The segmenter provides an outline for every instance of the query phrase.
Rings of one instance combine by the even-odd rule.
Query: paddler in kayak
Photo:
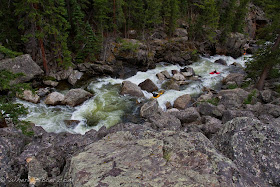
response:
[[[157,93],[154,92],[153,94],[153,98],[158,98],[165,92],[162,90]]]
[[[212,73],[211,71],[210,74],[220,74],[220,72],[217,72],[215,69]]]

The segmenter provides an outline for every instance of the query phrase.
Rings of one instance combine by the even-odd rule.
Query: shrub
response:
[[[253,97],[257,96],[256,95],[256,90],[253,90],[244,101],[243,103],[246,104],[252,104],[252,101]]]

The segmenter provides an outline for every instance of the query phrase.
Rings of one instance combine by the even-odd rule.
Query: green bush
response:
[[[120,51],[135,52],[136,52],[139,47],[139,43],[134,43],[124,40],[121,41]]]
[[[217,106],[219,102],[219,98],[215,97],[215,98],[210,99],[199,102],[202,103],[206,102],[211,104]]]
[[[0,45],[0,53],[2,53],[6,56],[12,58],[16,57],[17,56],[21,55],[23,54],[19,52],[15,52],[4,47],[5,46]]]
[[[246,104],[252,104],[252,101],[253,97],[257,96],[256,95],[256,90],[253,90],[244,101],[243,103]]]

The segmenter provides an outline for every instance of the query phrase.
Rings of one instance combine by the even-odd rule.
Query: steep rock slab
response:
[[[222,152],[226,156],[235,162],[239,166],[243,168],[247,173],[251,173],[257,177],[266,181],[272,185],[277,186],[280,184],[280,179],[279,175],[280,171],[280,159],[279,155],[280,145],[280,129],[274,125],[268,124],[264,124],[257,120],[245,117],[240,118],[236,118],[229,122],[225,124],[221,130],[212,138],[212,140],[216,148]]]
[[[15,83],[22,83],[27,82],[31,80],[37,76],[43,75],[44,72],[43,71],[32,59],[30,55],[26,54],[27,55],[22,55],[15,58],[6,59],[1,61],[0,62],[0,70],[1,70],[5,69],[14,73],[22,73],[25,75],[21,77],[20,77],[15,80]]]
[[[63,104],[65,104],[73,107],[81,104],[88,99],[93,96],[92,94],[82,89],[71,89],[65,96],[65,101],[64,99]]]
[[[120,94],[122,95],[127,94],[133,96],[139,97],[143,97],[144,95],[140,87],[133,83],[129,81],[124,81],[122,84],[122,88]]]
[[[157,132],[146,130],[137,135],[123,131],[107,135],[105,138],[86,147],[84,151],[73,157],[68,171],[65,176],[65,179],[69,178],[73,179],[73,186],[146,186],[252,186],[265,185],[252,176],[249,176],[241,170],[237,168],[233,162],[216,151],[211,142],[202,133],[188,133],[169,131]]]

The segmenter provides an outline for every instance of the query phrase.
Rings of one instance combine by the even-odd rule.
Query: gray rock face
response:
[[[154,82],[149,79],[147,79],[138,85],[142,90],[147,90],[145,91],[151,92],[158,91],[158,87],[153,83]]]
[[[227,66],[227,65],[226,61],[222,59],[219,59],[214,62],[216,63]]]
[[[140,87],[133,83],[129,81],[124,81],[122,84],[122,88],[120,94],[124,95],[125,94],[132,95],[130,96],[142,97],[144,96],[143,92],[142,92]]]
[[[18,95],[19,97],[20,98],[29,102],[35,103],[35,104],[39,103],[40,99],[40,97],[36,94],[31,92],[33,91],[30,90],[23,90],[25,91],[21,94],[23,95]]]
[[[156,99],[151,101],[150,101],[146,103],[141,107],[140,112],[140,116],[146,118],[157,113],[158,111],[158,103]]]
[[[248,173],[250,173],[262,180],[264,180],[274,186],[278,186],[280,183],[279,172],[280,174],[280,169],[279,165],[280,161],[279,153],[280,147],[280,130],[274,125],[261,123],[260,121],[245,117],[241,118],[236,118],[229,122],[225,124],[221,130],[212,138],[212,140],[216,148],[222,152],[226,156],[232,160],[239,166],[243,168]]]
[[[179,109],[184,110],[182,109],[186,109],[187,107],[191,102],[191,96],[187,94],[183,95],[177,98],[174,102],[174,103],[173,107]]]
[[[66,95],[65,96],[65,100],[64,98],[63,104],[65,104],[73,107],[81,104],[88,99],[93,96],[92,94],[82,89],[71,89],[71,91],[70,89]]]
[[[20,83],[27,82],[31,80],[37,76],[43,75],[44,72],[43,71],[32,59],[30,55],[22,55],[15,58],[9,59],[5,59],[0,62],[0,70],[6,69],[14,73],[24,73],[25,76],[17,78],[15,81],[16,83]]]
[[[251,175],[250,177],[236,166],[232,161],[216,151],[211,142],[202,133],[189,133],[169,131],[165,131],[158,133],[148,130],[141,131],[138,136],[129,132],[119,132],[111,134],[101,140],[86,147],[84,151],[73,157],[68,171],[65,176],[65,179],[69,178],[73,178],[73,186],[79,187],[80,186],[198,186],[260,186],[265,185]]]
[[[46,103],[44,104],[51,105],[55,106],[53,105],[58,105],[62,104],[63,100],[64,102],[65,97],[64,95],[58,92],[53,92],[47,96],[44,102]]]
[[[233,82],[237,85],[240,86],[245,78],[245,75],[244,74],[236,73],[232,73],[230,74],[225,78],[223,79],[223,83],[226,84],[229,82]]]

